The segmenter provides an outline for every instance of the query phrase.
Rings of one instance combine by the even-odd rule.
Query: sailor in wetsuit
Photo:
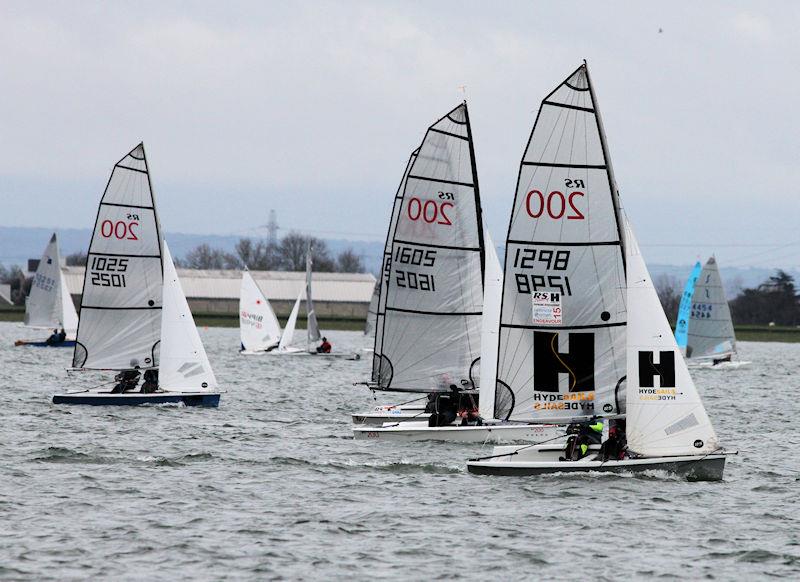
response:
[[[120,394],[130,392],[136,389],[141,373],[135,369],[125,370],[115,375],[114,380],[119,383],[111,390],[111,394]]]
[[[156,392],[158,389],[158,369],[149,369],[144,372],[143,377],[144,381],[141,387],[141,393],[147,394]]]

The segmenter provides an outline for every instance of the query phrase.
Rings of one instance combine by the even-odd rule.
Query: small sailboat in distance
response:
[[[690,304],[685,354],[690,368],[733,369],[745,366],[751,363],[734,359],[737,353],[735,333],[728,303],[715,257],[711,256],[703,267],[695,283]]]
[[[313,263],[312,252],[312,245],[309,243],[306,255],[306,285],[305,290],[306,296],[305,300],[306,304],[307,320],[307,353],[318,357],[325,358],[352,360],[360,360],[361,356],[357,353],[332,353],[332,345],[328,342],[327,337],[322,336],[319,326],[313,301],[312,286]],[[322,341],[321,346],[314,346],[318,341]]]
[[[255,354],[272,351],[278,347],[282,335],[280,325],[268,299],[252,276],[249,270],[245,269],[242,274],[239,305],[241,354]]]
[[[45,347],[74,347],[78,321],[78,316],[70,295],[62,269],[57,236],[54,232],[40,261],[32,281],[29,295],[26,299],[24,322],[25,328],[55,330],[53,336],[43,341],[16,340],[15,346]]]
[[[105,386],[53,395],[54,404],[127,405],[177,403],[193,406],[218,406],[220,392],[177,275],[170,253],[162,237],[143,144],[139,144],[115,165],[100,204],[89,250],[73,364],[73,370],[117,371],[114,388]],[[142,386],[137,385],[142,371],[144,375]]]
[[[638,472],[660,470],[679,474],[693,480],[721,480],[727,453],[722,448],[674,338],[630,225],[622,214],[599,111],[585,62],[542,101],[521,172],[506,254],[506,284],[500,327],[496,410],[507,410],[512,419],[518,415],[561,416],[586,427],[613,423],[613,434],[627,434],[627,453],[612,457],[607,446],[625,441],[606,438],[606,445],[583,443],[579,455],[566,456],[564,444],[542,443],[526,446],[495,446],[491,455],[467,462],[470,473],[498,475],[531,475],[580,472]],[[524,303],[515,296],[527,292],[530,298]]]

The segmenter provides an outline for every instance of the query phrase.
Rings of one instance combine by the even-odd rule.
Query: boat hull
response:
[[[465,426],[451,425],[440,427],[429,427],[426,422],[410,422],[390,423],[380,427],[367,426],[353,427],[354,439],[361,440],[421,441],[428,440],[458,442],[535,442],[566,437],[563,427],[552,425],[490,424],[479,426]]]
[[[606,461],[594,460],[597,455],[591,454],[579,461],[559,461],[558,457],[563,454],[563,449],[558,446],[534,447],[539,450],[524,449],[514,456],[514,450],[520,447],[496,447],[495,452],[501,453],[490,458],[468,462],[467,468],[470,473],[480,475],[513,476],[530,476],[571,473],[593,473],[591,472],[637,474],[656,471],[674,474],[691,481],[722,481],[726,456],[725,454],[694,456],[625,459],[617,461]],[[593,451],[600,447],[594,446]]]
[[[66,340],[57,344],[49,344],[45,341],[30,341],[18,340],[18,342],[15,342],[15,346],[36,347],[68,348],[74,348],[76,344],[76,340]]]
[[[352,421],[354,425],[378,426],[382,426],[386,423],[404,422],[413,421],[427,421],[431,413],[425,413],[425,406],[379,406],[368,412],[356,413],[351,415]]]
[[[118,394],[85,392],[87,393],[73,393],[57,394],[53,396],[53,404],[104,406],[132,406],[170,404],[182,404],[186,406],[218,407],[221,393],[184,393],[170,392],[147,394],[136,393]]]

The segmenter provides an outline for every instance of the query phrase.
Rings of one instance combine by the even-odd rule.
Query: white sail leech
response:
[[[164,241],[163,248],[164,274],[162,320],[159,372],[159,384],[164,391],[214,392],[218,385],[180,283],[167,245]]]
[[[466,104],[461,104],[433,124],[426,133],[421,146],[411,157],[403,183],[396,199],[386,247],[372,377],[380,389],[419,392],[448,391],[452,385],[469,389],[478,381],[476,368],[480,353],[480,335],[483,298],[483,281],[484,259],[481,211],[471,132]]]
[[[542,101],[520,168],[517,189],[507,237],[495,407],[496,418],[535,421],[578,418],[620,413],[622,382],[625,375],[625,268],[616,187],[588,74],[584,64]]]
[[[240,329],[240,340],[244,350],[250,352],[265,351],[279,343],[281,334],[280,324],[268,300],[248,270],[244,270],[242,274],[239,307]]]
[[[656,292],[631,227],[627,225],[626,235],[628,279],[627,380],[627,420],[626,425],[628,448],[633,453],[648,457],[709,454],[720,449],[719,442],[675,339]]]
[[[705,264],[695,285],[695,290],[692,298],[689,322],[686,354],[689,359],[719,359],[728,357],[736,352],[735,341],[735,334],[729,307],[715,257],[711,256]]]
[[[140,144],[115,165],[100,204],[88,254],[73,367],[92,369],[112,369],[149,368],[158,366],[158,346],[161,334],[162,270],[160,231],[143,144]]]

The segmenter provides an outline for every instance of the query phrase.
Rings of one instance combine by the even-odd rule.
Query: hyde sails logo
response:
[[[675,401],[679,395],[676,385],[675,362],[675,351],[638,351],[638,391],[640,400],[658,400]]]

